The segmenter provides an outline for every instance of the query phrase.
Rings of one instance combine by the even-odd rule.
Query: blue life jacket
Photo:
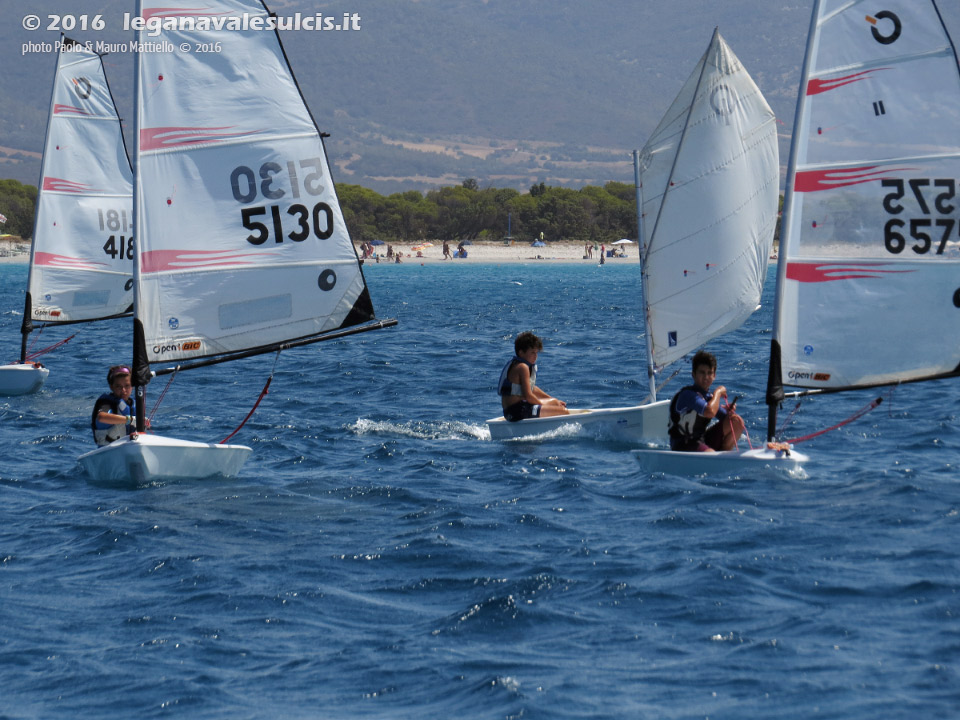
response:
[[[102,423],[97,419],[100,412],[108,412],[114,414],[136,416],[135,400],[132,396],[128,402],[112,393],[105,393],[98,398],[94,406],[91,419],[91,426],[95,443],[99,446],[104,446],[135,431],[135,425],[112,424]]]
[[[521,363],[526,364],[530,370],[530,382],[531,388],[535,386],[536,382],[537,366],[529,363],[515,355],[505,365],[502,370],[498,384],[498,393],[502,396],[523,396],[523,392],[521,386],[515,383],[511,383],[508,377],[510,371],[516,363]]]

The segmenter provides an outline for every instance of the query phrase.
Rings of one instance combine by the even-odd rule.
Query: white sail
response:
[[[33,306],[28,319],[36,322],[59,323],[96,320],[129,312],[132,304],[132,178],[117,111],[106,80],[100,56],[81,45],[65,39],[61,43],[48,120],[34,228],[28,284],[28,307]]]
[[[137,66],[136,315],[143,327],[145,360],[154,363],[227,355],[306,338],[374,319],[374,312],[356,254],[343,219],[320,134],[296,84],[276,32],[269,28],[269,13],[260,0],[143,0],[140,15],[152,30],[139,38],[160,46],[191,49],[139,53]]]
[[[708,48],[641,153],[643,294],[646,310],[648,349],[657,370],[742,324],[759,303],[772,245],[778,208],[779,162],[775,117],[755,83],[717,31]]]
[[[955,51],[933,0],[888,0],[878,7],[875,3],[831,0],[815,4],[797,113],[782,230],[771,378],[772,401],[781,384],[830,390],[916,380],[955,372],[960,364],[960,241],[960,78]]]

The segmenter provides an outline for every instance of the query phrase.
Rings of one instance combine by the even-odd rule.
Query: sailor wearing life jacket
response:
[[[716,376],[716,358],[710,353],[700,349],[692,360],[694,384],[683,388],[674,395],[670,403],[668,432],[672,451],[709,452],[720,450],[732,450],[744,429],[743,421],[732,406],[722,408],[721,403],[728,396],[725,386],[719,386],[711,393],[710,388]]]
[[[519,333],[515,341],[515,355],[503,367],[498,384],[498,392],[501,398],[504,417],[512,422],[524,419],[568,414],[565,403],[551,396],[536,386],[537,358],[543,342],[534,334],[530,332]]]
[[[107,380],[112,392],[101,395],[96,401],[91,415],[91,427],[95,441],[98,446],[103,446],[134,432],[136,428],[136,413],[135,400],[131,395],[132,389],[130,368],[115,365],[109,369]]]

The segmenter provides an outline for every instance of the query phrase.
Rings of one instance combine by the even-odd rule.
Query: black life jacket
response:
[[[668,433],[671,439],[671,446],[688,446],[702,441],[707,429],[711,422],[711,418],[703,417],[694,408],[681,415],[677,409],[677,402],[680,394],[687,390],[691,390],[707,400],[711,399],[694,385],[683,388],[675,394],[671,400],[669,408],[669,416]]]
[[[516,355],[505,364],[502,370],[498,384],[498,394],[502,396],[522,396],[523,394],[518,384],[511,383],[508,376],[510,371],[516,363],[521,363],[526,364],[530,370],[530,384],[532,389],[536,383],[537,365],[532,365]]]

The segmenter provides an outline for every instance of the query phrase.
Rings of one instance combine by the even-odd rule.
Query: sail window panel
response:
[[[109,300],[110,295],[109,291],[93,291],[87,290],[85,291],[79,291],[74,293],[73,302],[74,307],[103,307],[107,305]]]
[[[292,315],[292,296],[288,294],[257,298],[219,305],[218,309],[219,321],[219,329],[224,330],[245,326],[250,326],[285,320],[289,319]]]

